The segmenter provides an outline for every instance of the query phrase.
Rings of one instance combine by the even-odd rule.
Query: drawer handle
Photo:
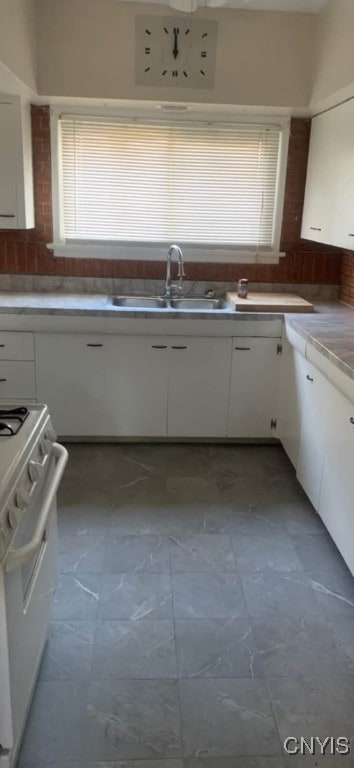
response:
[[[307,380],[311,382],[314,382],[314,379],[310,376],[307,374],[306,377]]]
[[[322,231],[322,228],[318,227],[314,227],[312,226],[311,225],[310,230],[315,231]]]
[[[354,237],[354,233],[348,233],[349,238],[350,237]]]
[[[350,423],[354,425],[354,417],[350,417]]]
[[[15,215],[14,214],[10,214],[0,213],[0,218],[15,218]]]
[[[187,346],[171,346],[172,349],[179,350],[184,350],[188,348]]]
[[[87,345],[86,346],[95,348],[102,347],[103,347],[103,344],[101,343],[87,343]]]
[[[4,344],[0,344],[0,348],[3,348],[7,345]]]
[[[155,349],[166,349],[167,347],[167,345],[152,345],[152,348]]]
[[[249,347],[238,347],[238,346],[234,348],[235,350],[242,351],[250,351],[251,348]]]
[[[0,382],[6,382],[7,380],[7,378],[0,378]]]

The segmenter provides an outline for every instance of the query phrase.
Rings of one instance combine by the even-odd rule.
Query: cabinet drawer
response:
[[[27,398],[32,399],[36,397],[35,372],[34,363],[22,361],[0,361],[0,399],[6,399]]]
[[[14,332],[0,332],[0,360],[12,360],[27,361],[34,360],[34,346],[33,335],[32,333]]]

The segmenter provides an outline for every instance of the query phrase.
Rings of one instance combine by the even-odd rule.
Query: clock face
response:
[[[217,27],[217,22],[213,20],[193,19],[182,17],[136,16],[136,55],[135,59],[136,73],[136,81],[138,85],[192,88],[213,88],[214,84],[215,58]]]

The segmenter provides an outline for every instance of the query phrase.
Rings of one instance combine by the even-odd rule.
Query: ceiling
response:
[[[229,8],[253,10],[301,12],[310,13],[316,13],[322,10],[327,3],[327,0],[225,0],[222,6]],[[169,0],[137,0],[141,2],[156,2],[166,4]],[[201,0],[198,4],[201,6],[210,4]]]

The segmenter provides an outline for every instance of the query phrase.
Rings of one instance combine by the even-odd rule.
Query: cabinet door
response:
[[[278,395],[277,409],[276,413],[277,423],[277,435],[281,441],[284,449],[296,470],[298,459],[300,438],[301,422],[301,407],[298,380],[299,366],[296,366],[296,358],[299,354],[285,338],[282,342],[282,353],[280,363],[280,369]]]
[[[48,405],[54,426],[61,436],[101,436],[108,435],[111,421],[110,404],[107,396],[106,351],[104,338],[94,335],[41,333],[35,335],[36,366],[38,401]]]
[[[232,363],[229,420],[229,436],[243,438],[265,438],[273,435],[271,422],[275,417],[276,393],[278,382],[279,361],[278,348],[279,340],[273,338],[235,337],[232,341]]]
[[[319,505],[319,514],[352,573],[354,576],[354,431],[354,405],[331,386],[331,392],[327,404],[327,411],[329,424]]]
[[[18,224],[17,217],[16,168],[16,137],[17,133],[16,118],[12,103],[5,99],[2,103],[0,99],[0,228],[15,228]]]
[[[227,418],[231,359],[231,347],[229,339],[216,338],[170,337],[169,342],[170,361],[169,372],[168,419],[167,434],[171,437],[225,437],[227,433]]]
[[[330,394],[331,386],[321,373],[305,360],[301,355],[296,354],[296,365],[301,411],[301,428],[297,474],[298,479],[316,510],[318,510],[326,440],[327,440],[327,421],[328,399]]]
[[[14,96],[0,96],[0,229],[33,228],[34,222],[31,129],[30,106],[21,102],[21,98]]]
[[[168,346],[168,342],[164,339],[146,336],[141,337],[129,336],[120,337],[112,335],[106,338],[108,353],[108,397],[111,404],[111,417],[110,434],[129,437],[151,437],[166,436],[167,410]]]

